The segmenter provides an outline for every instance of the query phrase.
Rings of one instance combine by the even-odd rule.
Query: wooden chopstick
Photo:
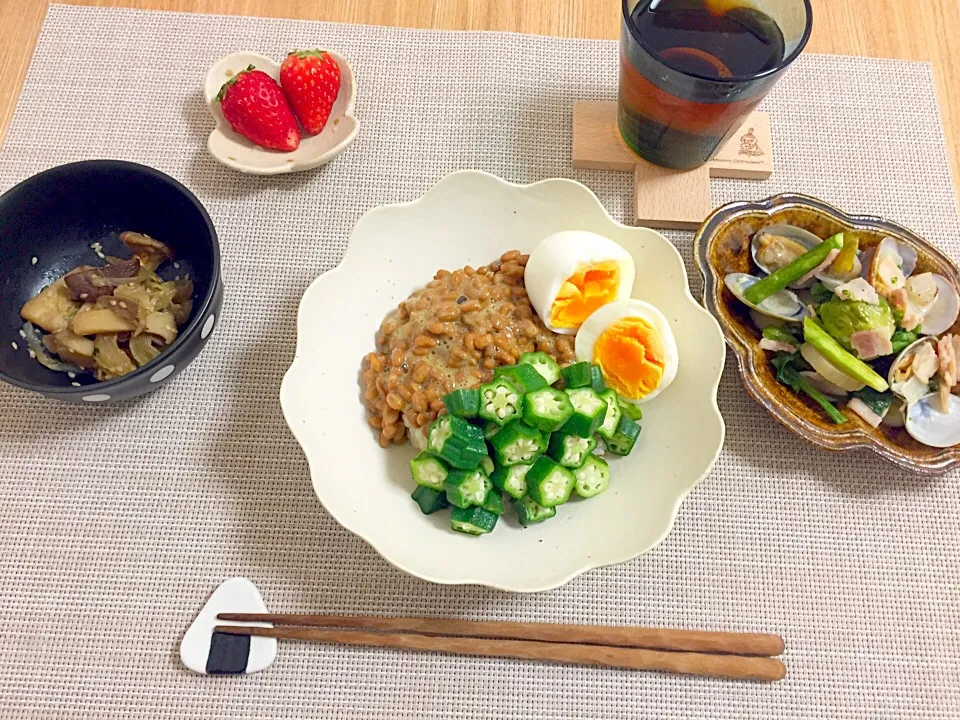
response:
[[[472,621],[438,618],[392,618],[386,617],[297,614],[272,614],[220,613],[217,619],[229,621],[263,622],[280,625],[338,628],[359,628],[421,634],[522,640],[708,653],[720,653],[771,657],[784,653],[784,642],[779,636],[759,633],[709,632],[692,630],[540,623],[521,623],[490,621]]]
[[[340,644],[450,653],[482,657],[503,657],[637,670],[655,671],[722,678],[772,682],[784,678],[787,670],[781,661],[767,657],[681,652],[570,643],[446,636],[301,627],[216,626],[214,631],[228,634],[326,642]]]

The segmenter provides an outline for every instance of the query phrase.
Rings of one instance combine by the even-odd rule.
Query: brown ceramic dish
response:
[[[749,253],[751,237],[762,227],[776,223],[788,223],[805,229],[822,238],[844,231],[856,231],[860,237],[861,248],[872,247],[888,236],[910,244],[918,250],[917,272],[931,271],[942,275],[960,288],[960,273],[955,265],[937,249],[910,230],[890,221],[868,216],[851,216],[815,198],[797,194],[782,194],[757,202],[737,202],[718,208],[702,225],[695,239],[695,260],[704,279],[704,304],[721,325],[727,342],[735,353],[742,380],[747,392],[779,422],[807,440],[833,451],[867,448],[899,466],[920,474],[938,475],[960,463],[960,446],[942,449],[925,446],[914,440],[901,428],[872,428],[853,413],[843,410],[850,422],[840,426],[833,424],[815,404],[778,382],[766,352],[759,347],[760,333],[750,318],[748,309],[724,286],[723,277],[732,272],[758,273]],[[951,331],[957,333],[959,322]]]

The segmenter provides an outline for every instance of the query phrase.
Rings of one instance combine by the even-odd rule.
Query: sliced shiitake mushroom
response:
[[[129,247],[134,254],[140,261],[143,267],[154,273],[161,263],[174,257],[172,250],[165,244],[147,235],[131,231],[125,231],[120,234],[120,240]]]
[[[103,296],[110,295],[116,287],[129,280],[137,277],[141,266],[139,258],[135,257],[128,260],[122,261],[102,267],[86,268],[68,274],[63,278],[70,291],[71,299],[79,301],[93,301]]]
[[[112,295],[99,298],[96,304],[97,308],[109,310],[134,326],[130,332],[137,334],[143,331],[149,310],[134,299]]]

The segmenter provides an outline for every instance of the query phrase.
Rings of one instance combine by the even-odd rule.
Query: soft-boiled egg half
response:
[[[525,268],[524,281],[528,296],[536,312],[547,327],[557,333],[574,334],[594,311],[611,302],[629,297],[634,283],[635,269],[633,258],[623,247],[607,238],[592,232],[575,230],[556,233],[544,239],[531,253]]]
[[[653,398],[671,384],[678,370],[678,351],[674,335],[664,315],[652,304],[636,299],[630,298],[605,305],[589,316],[576,334],[575,349],[578,360],[592,362],[600,367],[607,386],[615,390],[624,400],[636,404]]]

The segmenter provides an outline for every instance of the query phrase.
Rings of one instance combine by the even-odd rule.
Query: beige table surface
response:
[[[442,29],[498,30],[586,38],[618,38],[620,16],[618,0],[356,0],[73,0],[73,4],[129,7],[163,10],[252,15]],[[960,36],[960,0],[814,0],[815,29],[807,50],[817,52],[931,61],[934,67],[955,181],[960,175],[960,68],[960,56],[947,40]],[[5,134],[48,4],[48,0],[0,0],[0,141]],[[877,112],[896,112],[896,108],[878,108]]]

